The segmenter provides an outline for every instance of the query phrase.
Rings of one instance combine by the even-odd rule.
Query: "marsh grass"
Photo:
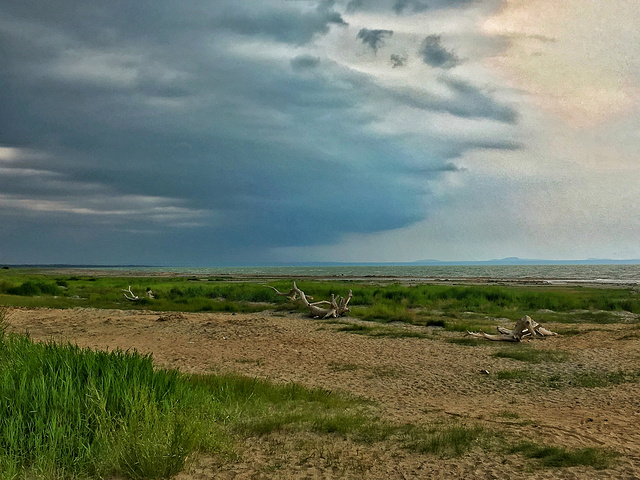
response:
[[[530,370],[516,369],[512,369],[510,370],[503,370],[496,372],[495,377],[500,380],[506,380],[527,381],[533,378],[533,374]]]
[[[0,306],[0,339],[4,338],[6,334],[8,326],[8,312],[6,307],[2,306]]]
[[[4,335],[0,342],[0,478],[100,478],[118,476],[129,478],[168,478],[183,469],[188,458],[199,451],[232,456],[234,443],[240,434],[260,435],[281,428],[329,431],[339,424],[345,433],[354,428],[360,437],[377,420],[362,409],[366,402],[318,389],[307,389],[295,384],[279,386],[263,381],[232,375],[211,375],[189,376],[172,371],[154,369],[151,358],[132,352],[97,352],[69,345],[33,343],[28,337]]]
[[[499,418],[515,420],[520,418],[520,414],[518,412],[509,410],[504,410],[495,414],[496,417]]]
[[[606,387],[629,383],[635,383],[640,381],[640,371],[631,371],[631,372],[619,370],[619,371],[588,372],[572,374],[568,380],[569,384],[575,387],[591,388]]]
[[[363,284],[350,281],[298,281],[300,288],[317,299],[328,299],[332,293],[342,297],[352,288],[353,294],[351,316],[380,323],[400,322],[426,326],[440,326],[449,331],[488,330],[495,328],[495,323],[482,318],[499,317],[515,320],[526,314],[532,315],[540,322],[588,323],[605,324],[623,321],[638,321],[630,317],[623,319],[618,312],[640,313],[640,296],[628,289],[604,289],[560,286],[536,287],[473,285],[466,286],[421,284],[415,285],[392,284],[388,285]],[[268,310],[283,311],[303,311],[302,306],[274,293],[264,282],[283,291],[289,291],[293,280],[279,279],[267,282],[263,279],[237,281],[230,277],[95,277],[72,275],[48,274],[46,269],[0,270],[0,304],[20,306],[66,308],[81,306],[108,308],[195,312],[200,311],[248,312]],[[155,299],[130,302],[123,298],[121,290],[129,286],[141,297],[148,288],[154,291]],[[468,318],[467,312],[474,312],[474,318]]]
[[[394,322],[415,323],[415,315],[407,309],[406,304],[398,303],[377,303],[366,308],[360,307],[352,307],[352,315],[366,321],[389,322]]]
[[[454,338],[448,338],[446,341],[453,344],[465,346],[470,346],[474,347],[479,346],[490,346],[490,344],[485,340],[469,337],[458,337]]]
[[[570,358],[570,354],[568,352],[549,350],[539,350],[522,345],[518,345],[517,347],[504,349],[498,351],[492,354],[494,357],[501,358],[508,358],[524,362],[535,363],[551,362],[556,363],[566,362]]]
[[[124,352],[94,352],[69,345],[35,344],[25,337],[10,335],[3,338],[0,347],[0,461],[10,471],[24,470],[39,478],[39,472],[58,472],[59,477],[123,475],[129,478],[156,478],[169,476],[181,470],[189,453],[219,443],[213,423],[216,402],[206,402],[202,393],[186,387],[184,380],[175,372],[154,370],[150,357]],[[204,429],[205,422],[214,428]]]
[[[621,310],[614,308],[613,311],[584,311],[572,312],[567,315],[561,316],[557,319],[558,322],[563,323],[578,323],[599,324],[603,325],[617,323],[621,321],[620,315],[614,312]],[[611,305],[609,306],[613,307],[616,305]]]
[[[559,467],[588,466],[597,470],[601,470],[609,467],[614,459],[618,456],[615,452],[599,448],[591,448],[569,449],[563,447],[539,445],[532,442],[522,442],[509,449],[509,453],[518,453],[523,455],[527,458],[536,460],[539,467]]]
[[[363,366],[353,363],[333,362],[329,362],[328,366],[332,371],[339,372],[355,371],[364,367]]]
[[[494,448],[501,436],[500,434],[481,426],[454,422],[433,425],[424,429],[419,429],[410,426],[405,429],[403,441],[407,449],[421,453],[427,453],[445,457],[459,456],[476,447],[488,450]]]
[[[566,372],[550,374],[546,374],[531,370],[519,369],[510,369],[496,372],[493,377],[498,380],[502,380],[513,381],[525,384],[529,387],[536,388],[562,389],[571,388],[604,388],[629,383],[636,383],[640,381],[640,370],[630,371],[610,371]]]
[[[459,332],[461,333],[482,331],[487,332],[496,332],[496,325],[503,325],[502,321],[486,319],[469,320],[467,319],[460,319],[458,320],[446,322],[444,329],[451,332]]]
[[[344,323],[336,330],[338,331],[379,338],[431,338],[429,334],[422,332],[409,330],[405,328],[397,327],[380,326],[376,325],[373,326],[353,323]]]

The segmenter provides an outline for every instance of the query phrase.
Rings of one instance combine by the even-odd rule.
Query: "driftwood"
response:
[[[288,292],[282,292],[278,291],[275,287],[269,285],[265,285],[265,286],[274,290],[277,295],[287,297],[290,301],[294,301],[298,299],[298,294],[295,288],[293,288]],[[309,296],[305,298],[313,300],[313,297]]]
[[[513,331],[497,325],[498,334],[488,334],[481,331],[479,332],[467,332],[467,335],[479,338],[484,338],[493,341],[521,342],[524,338],[538,338],[559,335],[543,327],[532,319],[527,315],[517,321]]]
[[[124,297],[128,300],[132,301],[136,301],[140,300],[140,297],[134,294],[131,289],[130,285],[128,289],[122,289]],[[152,289],[147,289],[146,294],[147,298],[152,299],[156,298],[151,290]]]
[[[347,298],[339,297],[336,299],[334,294],[331,294],[331,301],[321,301],[310,303],[309,298],[313,298],[308,296],[301,290],[297,286],[294,281],[292,290],[294,293],[309,311],[311,317],[316,318],[327,318],[332,317],[336,318],[343,315],[350,310],[348,305],[353,295],[350,289]],[[319,305],[328,305],[327,309]]]

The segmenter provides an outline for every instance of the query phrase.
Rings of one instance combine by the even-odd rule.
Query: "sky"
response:
[[[426,259],[457,261],[513,257],[547,259],[640,258],[640,11],[635,0],[218,0],[107,2],[4,0],[0,3],[0,263],[136,264],[174,266],[251,265],[288,262],[402,262]]]

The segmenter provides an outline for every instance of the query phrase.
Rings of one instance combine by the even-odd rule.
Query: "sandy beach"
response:
[[[634,323],[577,326],[573,334],[535,341],[537,349],[569,353],[568,362],[531,364],[492,355],[505,345],[490,342],[472,347],[448,342],[464,335],[435,328],[396,324],[391,328],[416,330],[428,334],[427,338],[370,337],[338,331],[339,324],[311,319],[299,313],[228,314],[224,313],[167,313],[76,308],[66,310],[13,308],[9,312],[10,331],[27,332],[36,340],[54,340],[97,349],[132,349],[152,354],[156,365],[193,373],[226,372],[347,392],[374,401],[380,417],[396,422],[429,426],[435,422],[464,422],[483,425],[514,438],[570,448],[595,447],[610,449],[621,454],[609,469],[599,471],[589,467],[535,469],[534,462],[514,454],[487,453],[478,449],[455,459],[416,454],[385,443],[368,446],[338,438],[301,434],[277,434],[247,439],[239,447],[240,459],[231,463],[215,458],[201,457],[177,478],[184,480],[212,478],[398,478],[442,478],[627,479],[640,478],[640,386],[637,382],[597,388],[547,388],[535,383],[509,381],[496,378],[495,371],[524,368],[558,376],[590,371],[635,370],[640,359],[640,331]],[[360,321],[349,317],[343,320],[352,323]]]

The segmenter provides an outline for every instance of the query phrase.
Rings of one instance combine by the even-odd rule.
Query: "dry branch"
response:
[[[297,286],[294,281],[292,290],[295,294],[309,311],[310,315],[315,318],[327,318],[332,317],[336,318],[343,315],[350,310],[348,305],[353,295],[350,289],[347,298],[341,297],[336,299],[334,294],[331,294],[331,301],[321,301],[310,303],[308,299],[313,297],[308,296],[301,290]],[[320,307],[319,305],[330,305],[326,308]]]
[[[558,335],[559,334],[546,329],[532,319],[527,315],[517,321],[513,331],[497,325],[498,334],[488,334],[481,331],[479,332],[467,332],[467,335],[479,338],[484,338],[493,341],[521,342],[524,338],[538,338]]]
[[[274,290],[277,295],[287,297],[290,301],[294,301],[298,299],[298,294],[295,289],[292,288],[289,292],[282,292],[278,291],[275,287],[269,285],[265,285],[265,286]],[[313,299],[313,297],[309,296],[306,298],[314,300]]]
[[[132,292],[131,287],[130,285],[128,288],[129,289],[122,289],[124,297],[128,300],[132,301],[136,301],[139,300],[139,297]]]
[[[131,286],[129,286],[128,289],[122,289],[124,297],[128,300],[132,301],[136,301],[140,300],[140,297],[134,294],[131,289]],[[149,287],[146,292],[146,296],[150,299],[154,299],[155,297],[151,289]]]

